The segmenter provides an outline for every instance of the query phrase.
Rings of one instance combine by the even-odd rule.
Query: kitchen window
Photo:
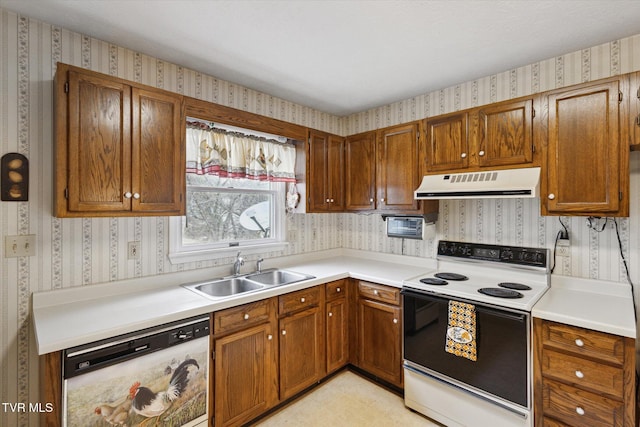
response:
[[[197,120],[188,120],[187,129],[186,216],[172,218],[170,225],[170,260],[174,263],[209,259],[216,255],[230,255],[240,250],[244,253],[261,252],[280,249],[285,245],[285,196],[287,183],[295,182],[295,147],[273,136],[226,126],[222,129],[210,123]]]

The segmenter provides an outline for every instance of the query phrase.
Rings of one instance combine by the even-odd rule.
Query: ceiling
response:
[[[0,7],[168,61],[231,82],[335,115],[344,116],[564,54],[640,33],[640,0],[433,0],[429,1],[289,0],[0,0]]]

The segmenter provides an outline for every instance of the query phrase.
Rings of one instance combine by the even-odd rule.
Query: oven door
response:
[[[448,322],[448,306],[450,299],[404,288],[402,292],[404,303],[404,359],[412,365],[425,368],[425,372],[444,380],[453,379],[452,383],[486,397],[485,393],[516,404],[524,408],[530,409],[529,382],[529,313],[483,305],[470,301],[461,301],[475,305],[476,321],[476,335],[477,361],[472,361],[445,351]]]

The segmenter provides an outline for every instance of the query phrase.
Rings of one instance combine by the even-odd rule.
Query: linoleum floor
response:
[[[258,422],[255,427],[279,427],[283,426],[300,427],[325,427],[332,426],[356,427],[360,426],[373,427],[435,427],[439,425],[418,414],[411,411],[405,407],[403,398],[350,371],[343,371],[272,415]]]

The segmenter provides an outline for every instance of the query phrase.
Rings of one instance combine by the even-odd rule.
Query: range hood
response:
[[[424,176],[421,184],[414,194],[416,200],[443,199],[503,198],[531,198],[539,196],[539,189],[540,167],[530,168],[510,169],[476,172],[433,175]]]

